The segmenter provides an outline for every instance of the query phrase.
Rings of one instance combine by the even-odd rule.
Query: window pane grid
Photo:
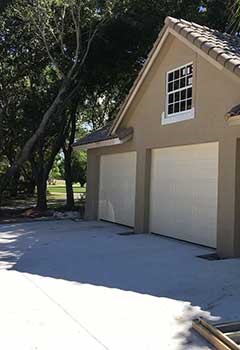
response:
[[[192,109],[192,86],[193,70],[193,66],[194,65],[190,64],[170,72],[167,75],[167,88],[168,90],[167,95],[168,115],[182,112],[187,111]]]

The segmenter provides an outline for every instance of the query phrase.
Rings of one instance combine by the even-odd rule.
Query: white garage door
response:
[[[187,146],[175,147],[152,150],[152,157],[151,181],[150,200],[150,231],[156,233],[212,247],[216,247],[217,216],[217,198],[218,176],[218,143],[209,143]]]
[[[99,219],[100,219],[129,226],[134,226],[135,209],[135,194],[136,172],[136,152],[130,152],[126,153],[122,153],[102,156],[100,162],[100,178],[99,201]]]

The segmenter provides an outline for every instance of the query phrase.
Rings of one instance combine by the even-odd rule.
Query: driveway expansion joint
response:
[[[76,324],[100,345],[106,350],[111,350],[111,349],[107,347],[104,343],[93,334],[81,323],[74,317],[59,303],[52,297],[47,293],[36,283],[24,273],[23,274],[24,278],[26,279],[46,297],[54,304],[69,318]]]

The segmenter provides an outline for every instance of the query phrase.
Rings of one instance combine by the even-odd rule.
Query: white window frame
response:
[[[195,111],[193,106],[190,110],[182,111],[168,115],[168,94],[169,96],[168,89],[168,78],[169,74],[177,70],[179,70],[189,65],[193,65],[193,62],[189,62],[181,66],[179,66],[171,70],[166,73],[165,89],[165,96],[166,94],[165,101],[165,107],[166,111],[162,113],[162,125],[165,125],[174,123],[191,119],[194,119],[195,115]],[[186,87],[175,90],[175,92],[180,91],[184,89],[186,89]],[[193,81],[191,85],[193,91]],[[193,95],[192,97],[192,104],[193,102]]]

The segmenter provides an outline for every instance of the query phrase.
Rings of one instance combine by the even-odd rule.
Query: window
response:
[[[166,87],[167,91],[166,102],[166,111],[163,117],[163,124],[166,124],[174,122],[194,118],[193,99],[193,90],[192,86],[193,80],[193,65],[194,64],[190,63],[167,73],[167,78]]]

